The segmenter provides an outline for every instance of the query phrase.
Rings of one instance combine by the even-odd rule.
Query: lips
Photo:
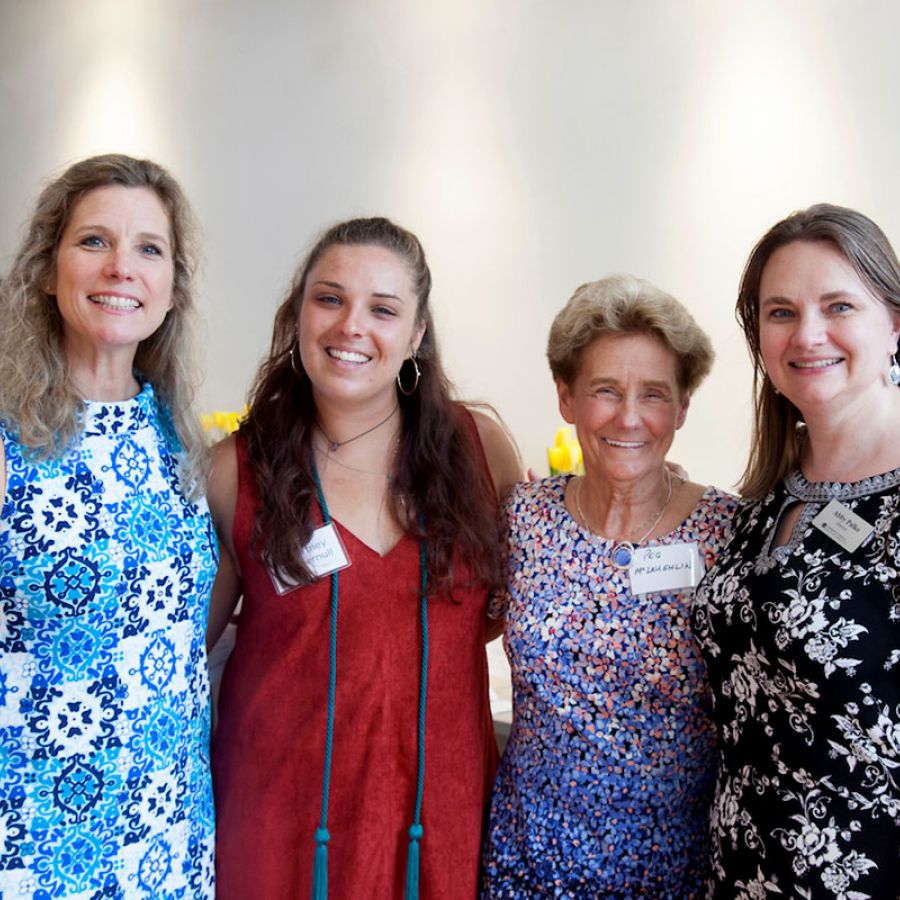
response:
[[[131,310],[139,308],[141,304],[135,297],[105,294],[94,294],[87,297],[90,302],[107,309],[114,310]]]
[[[839,357],[826,358],[811,360],[802,360],[792,361],[789,365],[793,368],[803,370],[808,370],[825,369],[839,364],[843,362],[843,358]]]
[[[629,449],[639,449],[645,446],[646,442],[642,441],[619,441],[607,438],[603,439],[608,445],[616,448]]]
[[[359,364],[364,364],[371,361],[371,357],[359,352],[328,347],[326,351],[330,357],[345,362]]]

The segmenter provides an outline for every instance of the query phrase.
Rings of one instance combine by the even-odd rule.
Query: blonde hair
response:
[[[88,158],[73,165],[43,189],[10,269],[0,287],[0,418],[37,459],[59,458],[77,440],[85,402],[69,383],[62,320],[55,298],[48,292],[54,273],[59,242],[77,203],[87,193],[106,186],[142,187],[152,190],[168,212],[173,242],[173,305],[158,331],[138,345],[133,368],[153,386],[161,405],[167,409],[184,452],[181,477],[186,495],[195,496],[204,486],[207,462],[206,443],[198,420],[192,409],[196,383],[192,336],[195,309],[192,280],[196,265],[194,223],[187,201],[175,179],[162,167],[150,161],[112,154]]]
[[[776,392],[766,372],[760,344],[759,319],[759,290],[764,269],[773,253],[781,247],[797,241],[828,242],[844,256],[871,291],[890,310],[900,313],[900,264],[886,236],[874,222],[858,211],[829,204],[818,204],[792,214],[776,224],[763,236],[751,252],[742,276],[736,308],[736,315],[746,337],[754,372],[754,413],[750,455],[739,486],[742,496],[756,499],[764,496],[793,469],[798,465],[805,436],[805,426],[800,411],[784,396]]]
[[[584,349],[600,336],[611,335],[646,334],[658,338],[675,356],[679,388],[687,395],[692,394],[710,371],[714,360],[714,352],[709,338],[681,303],[649,282],[629,275],[614,275],[579,287],[553,321],[548,340],[547,356],[553,377],[571,387],[578,376]]]

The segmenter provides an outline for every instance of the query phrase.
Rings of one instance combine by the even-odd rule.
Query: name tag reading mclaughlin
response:
[[[637,595],[692,588],[696,587],[704,574],[705,568],[697,542],[692,542],[641,548],[635,550],[634,559],[629,569],[632,592]]]
[[[350,562],[334,523],[317,527],[310,540],[301,552],[304,563],[315,577],[322,577],[349,566]],[[283,572],[269,570],[269,574],[277,593],[282,596],[297,587],[297,582],[290,579]]]

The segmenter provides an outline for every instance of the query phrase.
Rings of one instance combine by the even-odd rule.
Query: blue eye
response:
[[[397,315],[396,311],[390,307],[382,306],[373,307],[373,312],[378,315],[384,315],[393,317]]]
[[[839,301],[834,303],[829,307],[829,311],[836,313],[842,313],[849,312],[853,308],[851,304],[847,302],[843,301]]]
[[[104,241],[99,235],[89,235],[79,240],[79,246],[82,246],[90,248],[96,248],[106,246]]]
[[[321,303],[325,305],[338,305],[340,302],[339,298],[333,295],[320,295],[316,298],[317,302]]]
[[[786,319],[793,316],[793,312],[786,308],[774,308],[769,313],[769,317],[773,319]]]
[[[163,252],[161,248],[154,244],[146,244],[141,246],[141,251],[146,254],[152,256],[163,256]]]

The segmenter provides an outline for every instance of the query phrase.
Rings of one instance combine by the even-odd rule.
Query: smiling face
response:
[[[323,253],[307,276],[298,323],[300,358],[311,381],[316,402],[389,407],[396,399],[396,377],[402,364],[420,344],[425,325],[417,321],[417,300],[408,266],[399,254],[377,245],[354,245],[334,244]]]
[[[55,296],[63,324],[66,351],[73,366],[94,361],[99,356],[115,356],[130,368],[139,342],[149,337],[159,328],[172,305],[173,269],[170,223],[167,211],[155,193],[147,188],[108,186],[90,191],[77,202],[57,248],[54,273],[48,292]]]
[[[900,318],[872,293],[843,254],[829,241],[794,241],[773,252],[762,273],[759,295],[759,330],[760,348],[771,383],[808,418],[818,415],[832,416],[867,403],[880,401],[889,389],[885,377],[900,334]]]
[[[676,431],[684,422],[690,399],[679,388],[676,356],[661,340],[646,334],[608,334],[597,338],[582,351],[578,373],[572,386],[557,382],[560,410],[565,420],[575,425],[587,473],[619,483],[633,483],[645,476],[657,478]]]

